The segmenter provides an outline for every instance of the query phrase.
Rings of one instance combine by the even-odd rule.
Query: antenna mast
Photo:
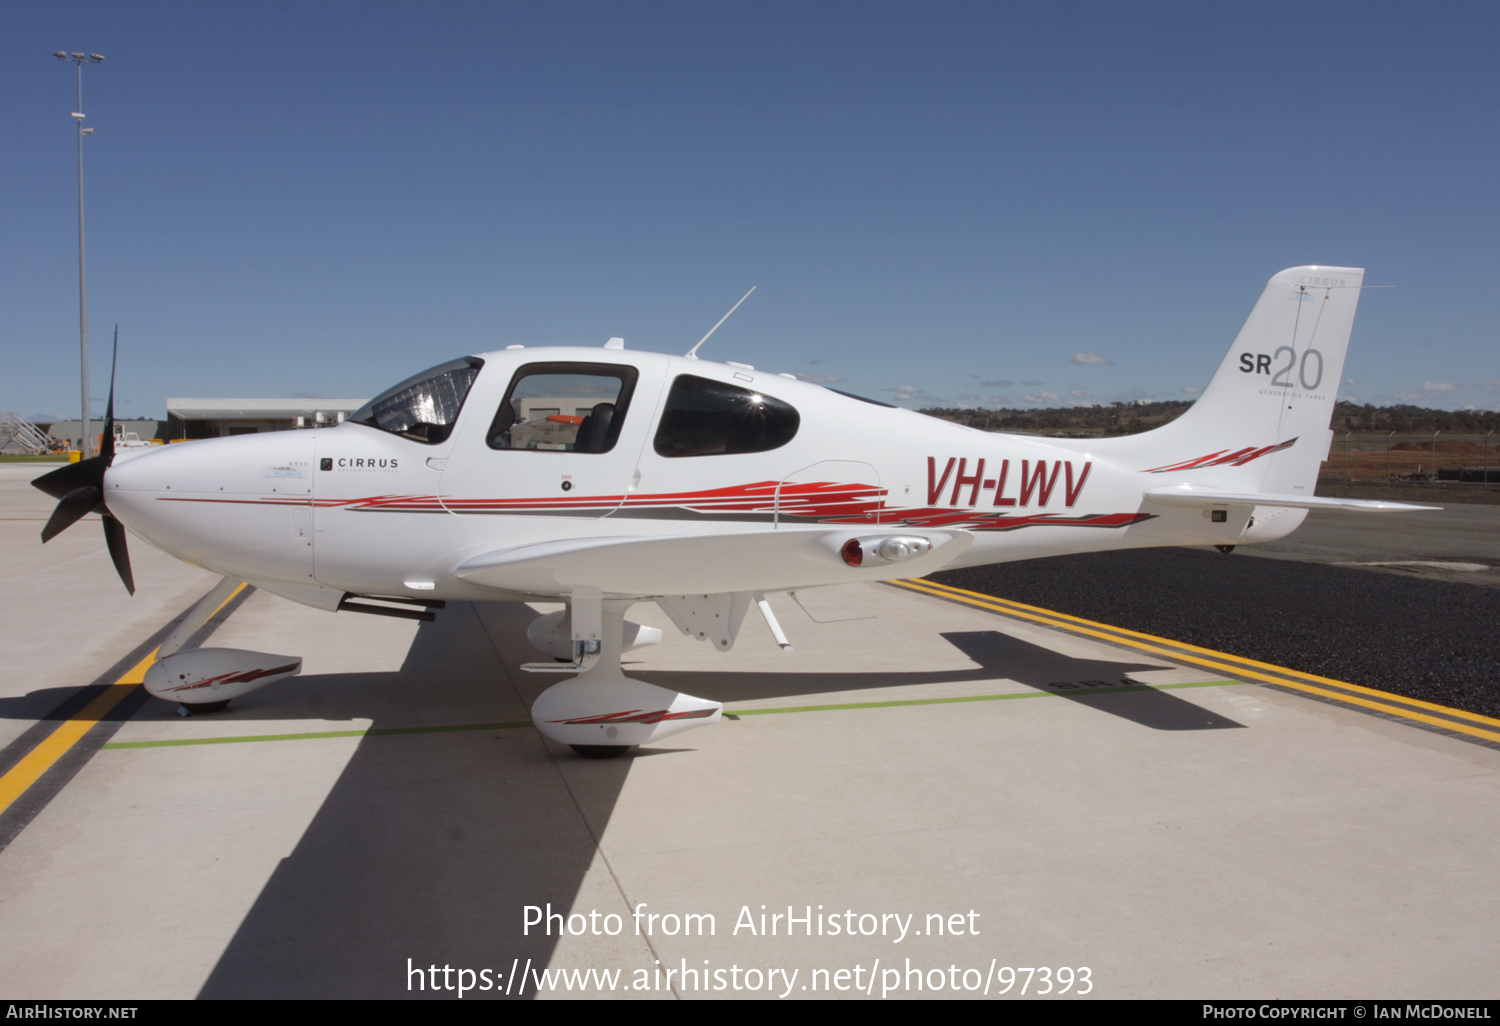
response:
[[[706,335],[685,354],[686,358],[697,359],[696,352],[701,346],[755,290],[755,285],[714,325]]]

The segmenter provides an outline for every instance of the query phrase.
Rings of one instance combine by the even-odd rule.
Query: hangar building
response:
[[[195,439],[313,427],[339,423],[369,400],[357,398],[255,398],[239,399],[207,398],[170,398],[167,402],[168,421],[165,431],[169,439]]]
[[[138,419],[118,419],[115,424],[121,433],[134,433],[142,440],[176,441],[312,427],[340,423],[368,400],[357,398],[308,399],[304,398],[172,398],[167,401],[168,420]],[[77,449],[81,435],[81,422],[75,419],[35,425],[45,434],[49,434]],[[92,419],[90,426],[96,436],[103,430],[103,415]]]

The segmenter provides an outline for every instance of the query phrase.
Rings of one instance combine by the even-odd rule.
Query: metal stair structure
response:
[[[0,411],[0,453],[46,454],[51,450],[47,436],[34,425],[18,414]]]

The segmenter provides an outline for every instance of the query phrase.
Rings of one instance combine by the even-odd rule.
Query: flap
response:
[[[468,559],[456,568],[458,578],[486,587],[537,594],[563,593],[582,586],[592,586],[614,595],[654,596],[666,594],[780,591],[824,585],[919,576],[935,571],[958,557],[974,540],[969,532],[955,529],[929,530],[871,525],[860,529],[787,529],[672,536],[601,536],[552,539],[507,548]],[[851,567],[840,556],[840,548],[851,538],[879,538],[888,536],[923,537],[933,544],[929,553],[898,562]]]

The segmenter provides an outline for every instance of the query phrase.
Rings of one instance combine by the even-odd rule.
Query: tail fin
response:
[[[1303,265],[1273,275],[1206,389],[1186,415],[1140,439],[1151,438],[1153,452],[1166,456],[1182,451],[1181,459],[1150,468],[1159,473],[1191,470],[1197,477],[1209,476],[1247,491],[1312,496],[1320,464],[1326,456],[1332,436],[1330,425],[1364,275],[1363,269]]]

